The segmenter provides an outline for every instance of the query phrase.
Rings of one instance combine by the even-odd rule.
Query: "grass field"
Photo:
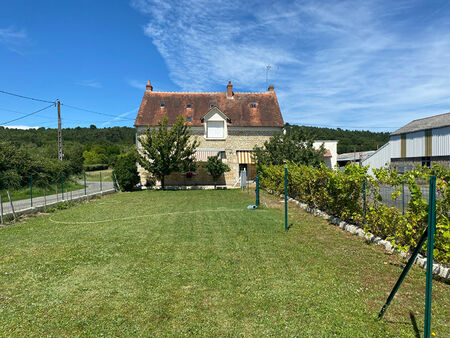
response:
[[[290,216],[293,226],[288,232],[284,231],[281,205],[278,199],[264,194],[262,201],[267,206],[256,210],[245,209],[255,201],[252,196],[236,190],[218,191],[147,191],[117,194],[50,214],[28,219],[19,224],[0,229],[0,336],[80,335],[163,336],[181,335],[310,336],[335,335],[348,337],[385,336],[418,336],[423,327],[425,272],[414,265],[382,322],[375,319],[403,266],[400,256],[390,255],[377,246],[368,245],[361,238],[350,235],[292,206]],[[434,280],[432,329],[438,337],[450,336],[450,285]]]
[[[45,189],[41,187],[33,186],[33,198],[38,197],[44,196],[44,192],[47,195],[56,194],[56,187],[58,190],[58,194],[62,193],[61,192],[61,185],[59,184],[57,185],[55,184]],[[28,199],[30,199],[30,187],[20,189],[16,190],[10,190],[11,199],[14,201]],[[76,190],[83,189],[84,185],[78,184],[80,183],[70,181],[66,181],[64,184],[64,192],[68,192]],[[6,190],[1,191],[2,199],[3,203],[7,202],[9,201]]]

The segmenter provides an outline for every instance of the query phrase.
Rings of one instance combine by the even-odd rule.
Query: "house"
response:
[[[329,168],[335,168],[337,161],[338,156],[337,153],[337,145],[338,141],[336,140],[315,140],[313,144],[314,149],[318,149],[323,145],[325,149],[325,153],[323,159],[325,165]]]
[[[232,186],[238,182],[240,172],[245,169],[251,179],[256,176],[256,165],[252,154],[255,146],[261,146],[272,136],[283,129],[284,123],[275,91],[273,86],[269,86],[266,92],[252,93],[233,92],[233,85],[229,82],[224,92],[155,92],[149,80],[135,121],[137,149],[140,149],[139,137],[148,126],[156,126],[163,117],[167,116],[170,126],[180,114],[184,116],[191,129],[192,134],[200,143],[195,154],[197,162],[206,162],[209,156],[219,155],[222,159],[231,169],[218,183],[223,185]],[[174,173],[165,178],[166,185],[178,186],[209,185],[213,183],[211,176],[200,166],[192,176],[185,173]],[[146,184],[148,175],[143,168],[138,167],[142,184]]]
[[[392,133],[389,142],[382,147],[361,163],[364,165],[368,165],[372,168],[380,168],[386,166],[390,166],[397,169],[401,172],[412,169],[416,166],[420,165],[429,167],[434,163],[450,168],[450,113],[446,113],[425,118],[415,120]]]

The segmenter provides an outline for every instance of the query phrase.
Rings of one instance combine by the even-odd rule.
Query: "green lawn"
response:
[[[45,189],[41,187],[33,186],[32,191],[33,197],[39,197],[44,196],[44,192],[47,195],[56,194],[56,187],[58,190],[58,194],[61,194],[61,186],[58,182],[57,186],[53,184]],[[30,199],[30,187],[14,190],[10,190],[10,194],[13,201],[26,199]],[[83,189],[85,186],[75,182],[70,181],[66,181],[64,184],[64,192],[68,192],[76,190]],[[7,202],[9,201],[6,190],[2,190],[1,193],[3,203]]]
[[[290,221],[294,224],[288,232],[284,231],[281,205],[278,199],[264,194],[262,200],[267,206],[257,210],[245,209],[255,201],[252,196],[237,190],[215,191],[147,191],[117,194],[50,214],[26,219],[23,223],[0,229],[0,336],[52,335],[163,336],[183,335],[226,336],[244,335],[249,336],[333,336],[357,337],[376,336],[416,336],[416,330],[422,331],[425,281],[424,271],[414,266],[382,321],[375,319],[403,266],[401,258],[372,245],[292,206]],[[438,337],[450,336],[450,285],[435,280],[433,287],[433,311],[432,328]]]

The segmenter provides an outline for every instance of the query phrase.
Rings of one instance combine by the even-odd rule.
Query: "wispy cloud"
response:
[[[11,51],[19,54],[23,54],[23,49],[29,42],[27,32],[23,29],[18,29],[14,27],[7,27],[5,28],[0,28],[0,45],[2,45]]]
[[[174,0],[134,0],[131,5],[151,18],[143,29],[165,60],[170,71],[170,78],[183,90],[210,90],[232,79],[236,89],[261,91],[265,89],[266,65],[274,66],[269,73],[270,81],[275,83],[284,117],[288,122],[299,123],[376,127],[383,126],[394,128],[416,118],[450,110],[450,23],[448,19],[450,7],[439,1],[362,1],[358,0],[328,1],[273,1],[197,0],[181,3]]]
[[[145,90],[146,81],[141,81],[134,79],[128,79],[127,81],[128,85],[129,85],[134,88],[139,89],[141,91]]]
[[[94,88],[102,88],[103,86],[99,81],[92,79],[87,79],[89,80],[84,80],[77,82],[78,85],[83,86]]]
[[[110,120],[103,123],[102,122],[102,127],[106,127],[107,126],[112,125],[113,122],[120,121],[123,123],[124,117],[125,117],[133,113],[135,113],[138,111],[139,107],[137,107],[131,110],[120,114]]]

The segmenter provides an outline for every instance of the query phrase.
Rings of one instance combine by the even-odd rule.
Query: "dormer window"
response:
[[[210,108],[213,108],[215,105],[214,104],[210,104]]]
[[[166,107],[165,106],[165,103],[161,103],[160,106],[162,108]]]
[[[191,108],[191,104],[187,104],[186,107],[187,108]]]
[[[250,103],[250,108],[256,108],[257,106],[257,104],[255,103]]]

